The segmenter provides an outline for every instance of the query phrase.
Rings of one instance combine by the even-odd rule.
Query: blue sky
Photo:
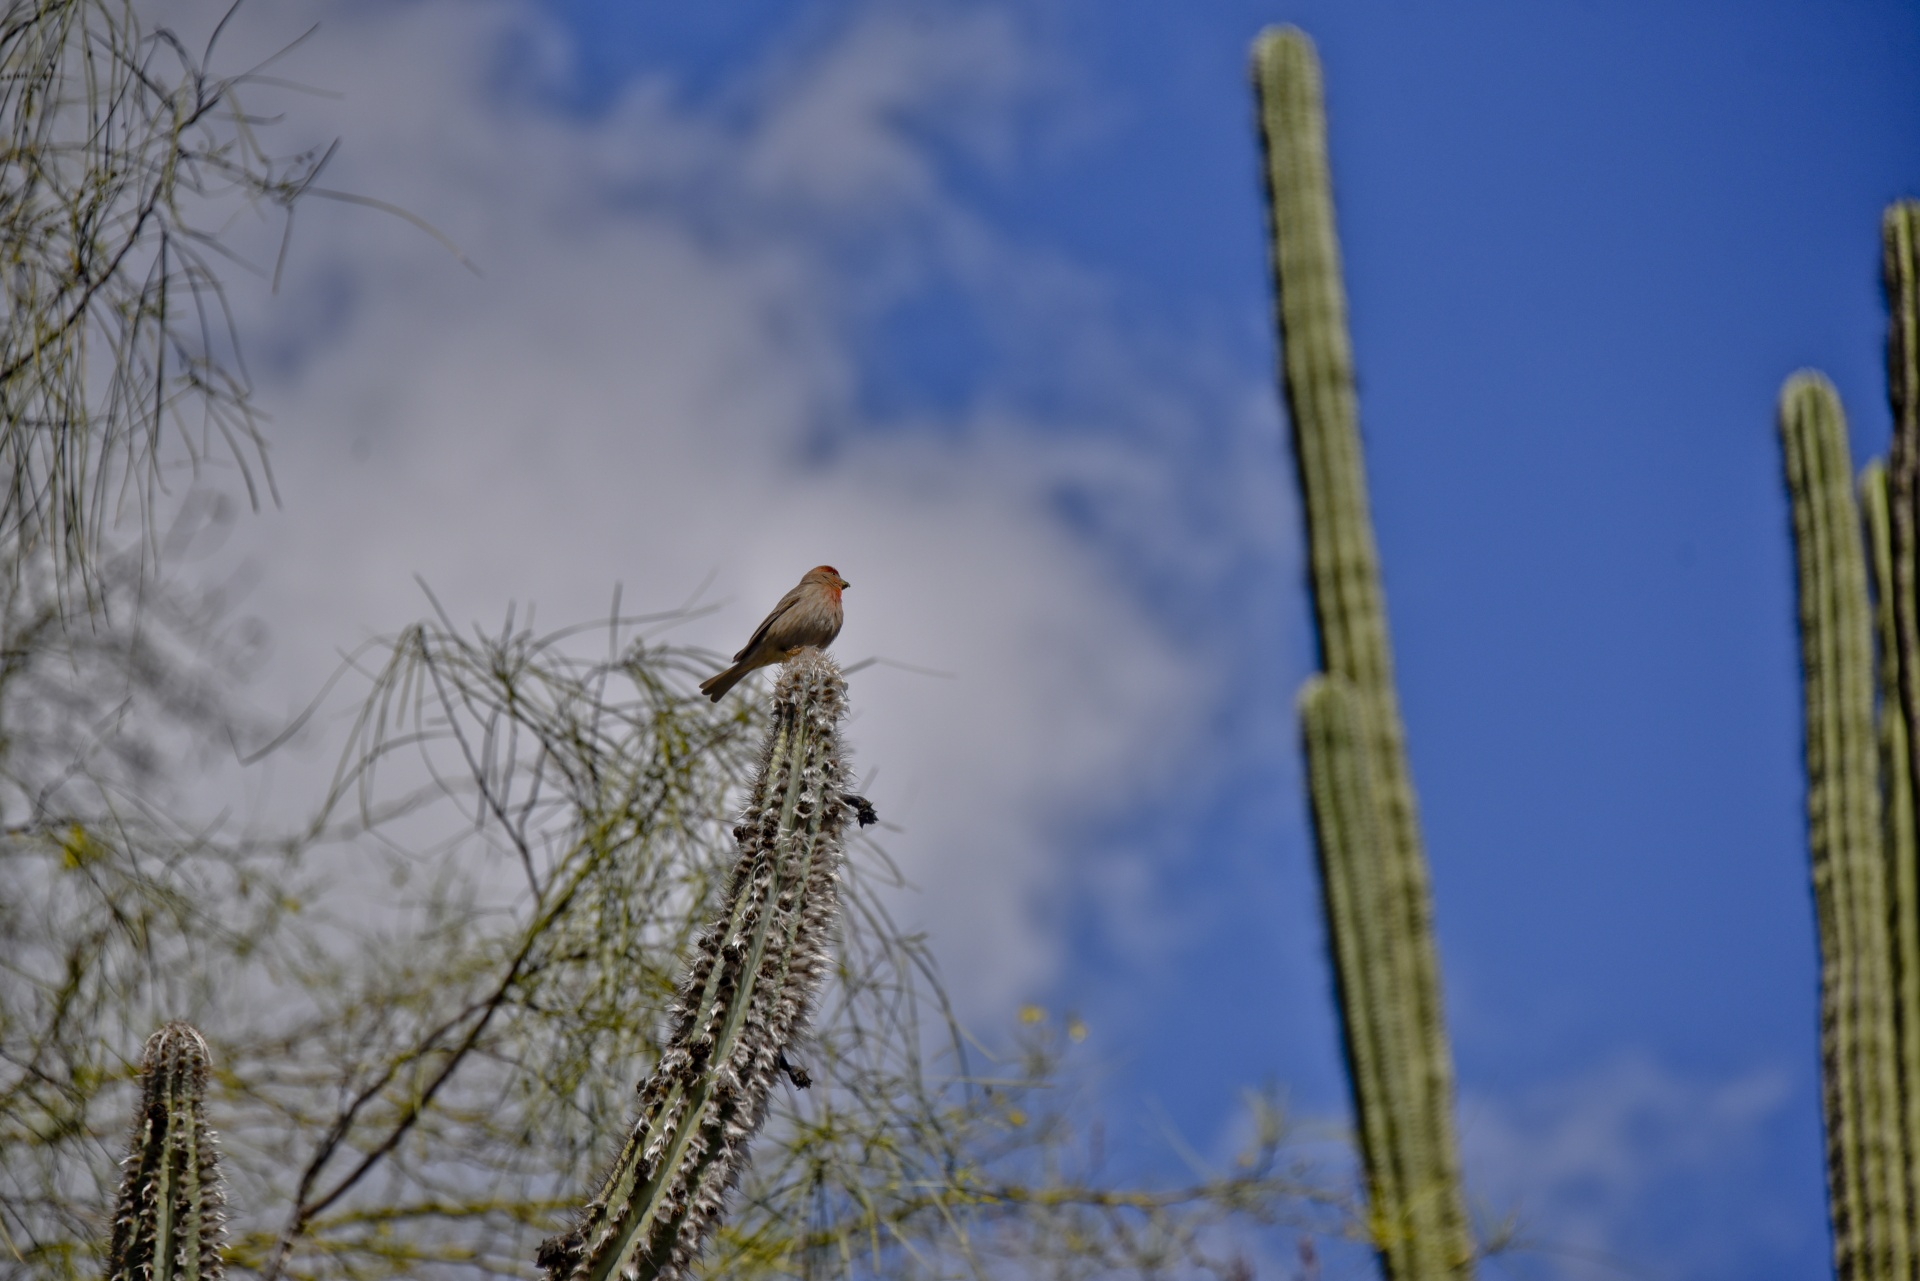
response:
[[[1312,655],[1292,484],[1273,387],[1269,300],[1245,51],[1262,24],[1299,23],[1321,46],[1373,492],[1416,778],[1426,819],[1469,1155],[1489,1209],[1519,1208],[1533,1238],[1566,1246],[1498,1264],[1504,1275],[1613,1275],[1595,1251],[1656,1277],[1808,1277],[1828,1267],[1818,1105],[1814,944],[1804,842],[1790,546],[1771,403],[1790,371],[1817,365],[1841,387],[1862,461],[1886,439],[1876,227],[1885,202],[1920,190],[1920,10],[1909,3],[1242,2],[746,3],[699,7],[638,0],[502,4],[476,34],[407,46],[449,63],[497,132],[478,142],[393,77],[346,71],[343,168],[447,228],[490,272],[476,285],[394,230],[317,218],[269,327],[287,350],[288,500],[273,538],[295,547],[302,513],[355,513],[349,443],[409,475],[400,424],[453,416],[464,378],[451,355],[382,366],[381,344],[425,341],[400,307],[504,335],[579,243],[649,267],[643,283],[608,294],[638,361],[682,339],[746,353],[652,417],[613,382],[591,404],[642,424],[622,438],[637,466],[710,478],[660,422],[769,457],[762,480],[836,494],[905,550],[862,575],[858,549],[833,556],[859,589],[904,596],[959,565],[967,619],[1007,612],[976,665],[1009,690],[1003,741],[1027,743],[1020,829],[928,846],[925,915],[960,941],[989,919],[1019,939],[972,1009],[992,1021],[1026,998],[1086,1015],[1115,1131],[1172,1170],[1163,1124],[1217,1148],[1243,1085],[1277,1080],[1307,1114],[1345,1107],[1290,705]],[[579,159],[584,203],[527,215],[555,244],[539,260],[488,195],[460,197],[459,165],[519,145]],[[792,575],[748,530],[668,555],[657,592],[671,597],[714,569],[742,619]],[[888,765],[890,745],[938,738],[939,713],[885,709],[923,694],[873,682],[869,761],[910,780],[906,842],[970,811],[924,802],[956,776]],[[310,53],[321,73],[373,37],[403,45],[428,23],[348,5]],[[486,613],[504,571],[423,545],[408,565]],[[597,386],[603,327],[535,352],[542,378]],[[943,667],[939,641],[894,620],[844,644]],[[649,585],[632,566],[508,588],[587,602],[614,576]],[[925,760],[974,770],[1002,722],[970,725]],[[295,397],[325,384],[359,427],[300,426]],[[383,253],[425,282],[401,295],[341,264]],[[373,628],[396,605],[352,603],[340,587],[327,607]],[[503,484],[479,443],[452,488]],[[428,146],[453,177],[430,187],[400,145]],[[533,505],[569,514],[567,463],[542,456],[556,495]],[[922,60],[866,98],[839,86],[881,83],[896,46]]]

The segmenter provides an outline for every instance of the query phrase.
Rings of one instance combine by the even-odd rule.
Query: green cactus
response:
[[[223,1274],[224,1202],[215,1138],[204,1119],[204,1095],[211,1056],[206,1041],[193,1026],[177,1021],[164,1026],[147,1041],[142,1062],[142,1097],[112,1226],[107,1281],[217,1281]]]
[[[1920,611],[1920,529],[1916,529],[1916,516],[1920,514],[1920,202],[1908,200],[1890,205],[1883,216],[1883,275],[1889,309],[1888,381],[1894,428],[1888,464],[1890,562],[1896,684],[1891,691],[1909,726],[1920,723]],[[1920,795],[1920,759],[1909,759],[1909,788]]]
[[[1391,973],[1366,961],[1389,954],[1388,920],[1380,910],[1381,815],[1363,703],[1351,683],[1339,676],[1315,676],[1304,687],[1299,702],[1326,919],[1334,955],[1337,993],[1345,1019],[1346,1059],[1356,1098],[1380,1102],[1357,1109],[1363,1152],[1367,1155],[1373,1238],[1392,1277],[1411,1275],[1416,1259],[1412,1216],[1404,1212],[1417,1172],[1407,1165],[1413,1146],[1399,1128],[1412,1113],[1407,1073],[1392,1070],[1405,1061],[1403,1003],[1396,999]]]
[[[1326,681],[1310,687],[1303,700],[1320,853],[1351,1080],[1370,1195],[1376,1246],[1393,1281],[1472,1275],[1475,1249],[1461,1185],[1451,1053],[1446,1036],[1427,867],[1405,747],[1364,472],[1346,305],[1332,203],[1319,65],[1311,40],[1295,28],[1274,28],[1256,41],[1253,67],[1264,141],[1283,385],[1306,514],[1311,584]]]
[[[747,810],[735,832],[740,848],[719,915],[701,936],[673,1007],[671,1037],[656,1069],[640,1088],[639,1114],[618,1157],[571,1231],[543,1244],[539,1260],[553,1281],[633,1281],[684,1276],[720,1215],[725,1197],[741,1174],[749,1142],[763,1120],[768,1094],[809,1014],[815,993],[831,961],[830,946],[839,910],[838,881],[844,830],[858,803],[844,792],[848,770],[838,729],[845,705],[844,679],[830,657],[809,648],[787,663],[774,689],[774,717]]]
[[[1920,1233],[1915,1233],[1915,1216],[1920,1213],[1920,1198],[1916,1198],[1916,1136],[1920,1136],[1920,1042],[1920,860],[1916,860],[1916,832],[1911,770],[1911,732],[1900,691],[1899,650],[1894,601],[1896,596],[1887,468],[1877,460],[1862,471],[1860,491],[1874,590],[1875,636],[1878,646],[1880,780],[1883,818],[1881,859],[1887,890],[1895,1026],[1901,1090],[1901,1167],[1908,1207],[1907,1231],[1920,1258]]]
[[[1889,309],[1888,382],[1894,429],[1892,456],[1904,478],[1903,496],[1896,502],[1891,475],[1877,485],[1883,494],[1869,503],[1869,529],[1874,557],[1879,620],[1884,800],[1887,807],[1885,865],[1890,897],[1895,1018],[1903,1099],[1901,1153],[1908,1207],[1907,1230],[1915,1256],[1920,1259],[1920,831],[1916,831],[1915,798],[1920,765],[1913,750],[1913,727],[1920,722],[1920,617],[1916,617],[1920,534],[1914,527],[1920,488],[1916,483],[1916,460],[1920,460],[1920,202],[1909,200],[1891,204],[1883,217],[1884,281]]]
[[[1814,373],[1790,378],[1781,395],[1780,419],[1797,554],[1805,695],[1809,825],[1822,965],[1822,1044],[1830,1195],[1837,1271],[1841,1277],[1908,1277],[1915,1265],[1894,995],[1893,925],[1880,772],[1882,743],[1875,724],[1874,628],[1843,413],[1832,384]]]

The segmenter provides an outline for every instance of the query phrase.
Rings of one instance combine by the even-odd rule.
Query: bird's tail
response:
[[[716,703],[753,668],[745,662],[738,662],[733,665],[702,682],[699,687],[700,691]]]

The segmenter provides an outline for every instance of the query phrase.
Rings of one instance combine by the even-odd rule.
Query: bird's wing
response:
[[[734,657],[735,662],[742,661],[760,645],[776,622],[796,605],[801,598],[800,588],[795,588],[784,596],[757,628],[746,644]]]

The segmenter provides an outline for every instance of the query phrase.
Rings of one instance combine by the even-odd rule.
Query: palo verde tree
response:
[[[177,462],[228,461],[254,499],[269,482],[257,417],[225,304],[221,228],[246,205],[288,208],[311,187],[322,157],[276,157],[265,150],[243,100],[264,71],[214,72],[220,27],[196,50],[168,30],[144,27],[129,0],[9,0],[0,19],[0,339],[0,534],[17,574],[37,555],[65,580],[85,580],[124,516],[142,528],[142,551],[155,551],[162,471]]]

